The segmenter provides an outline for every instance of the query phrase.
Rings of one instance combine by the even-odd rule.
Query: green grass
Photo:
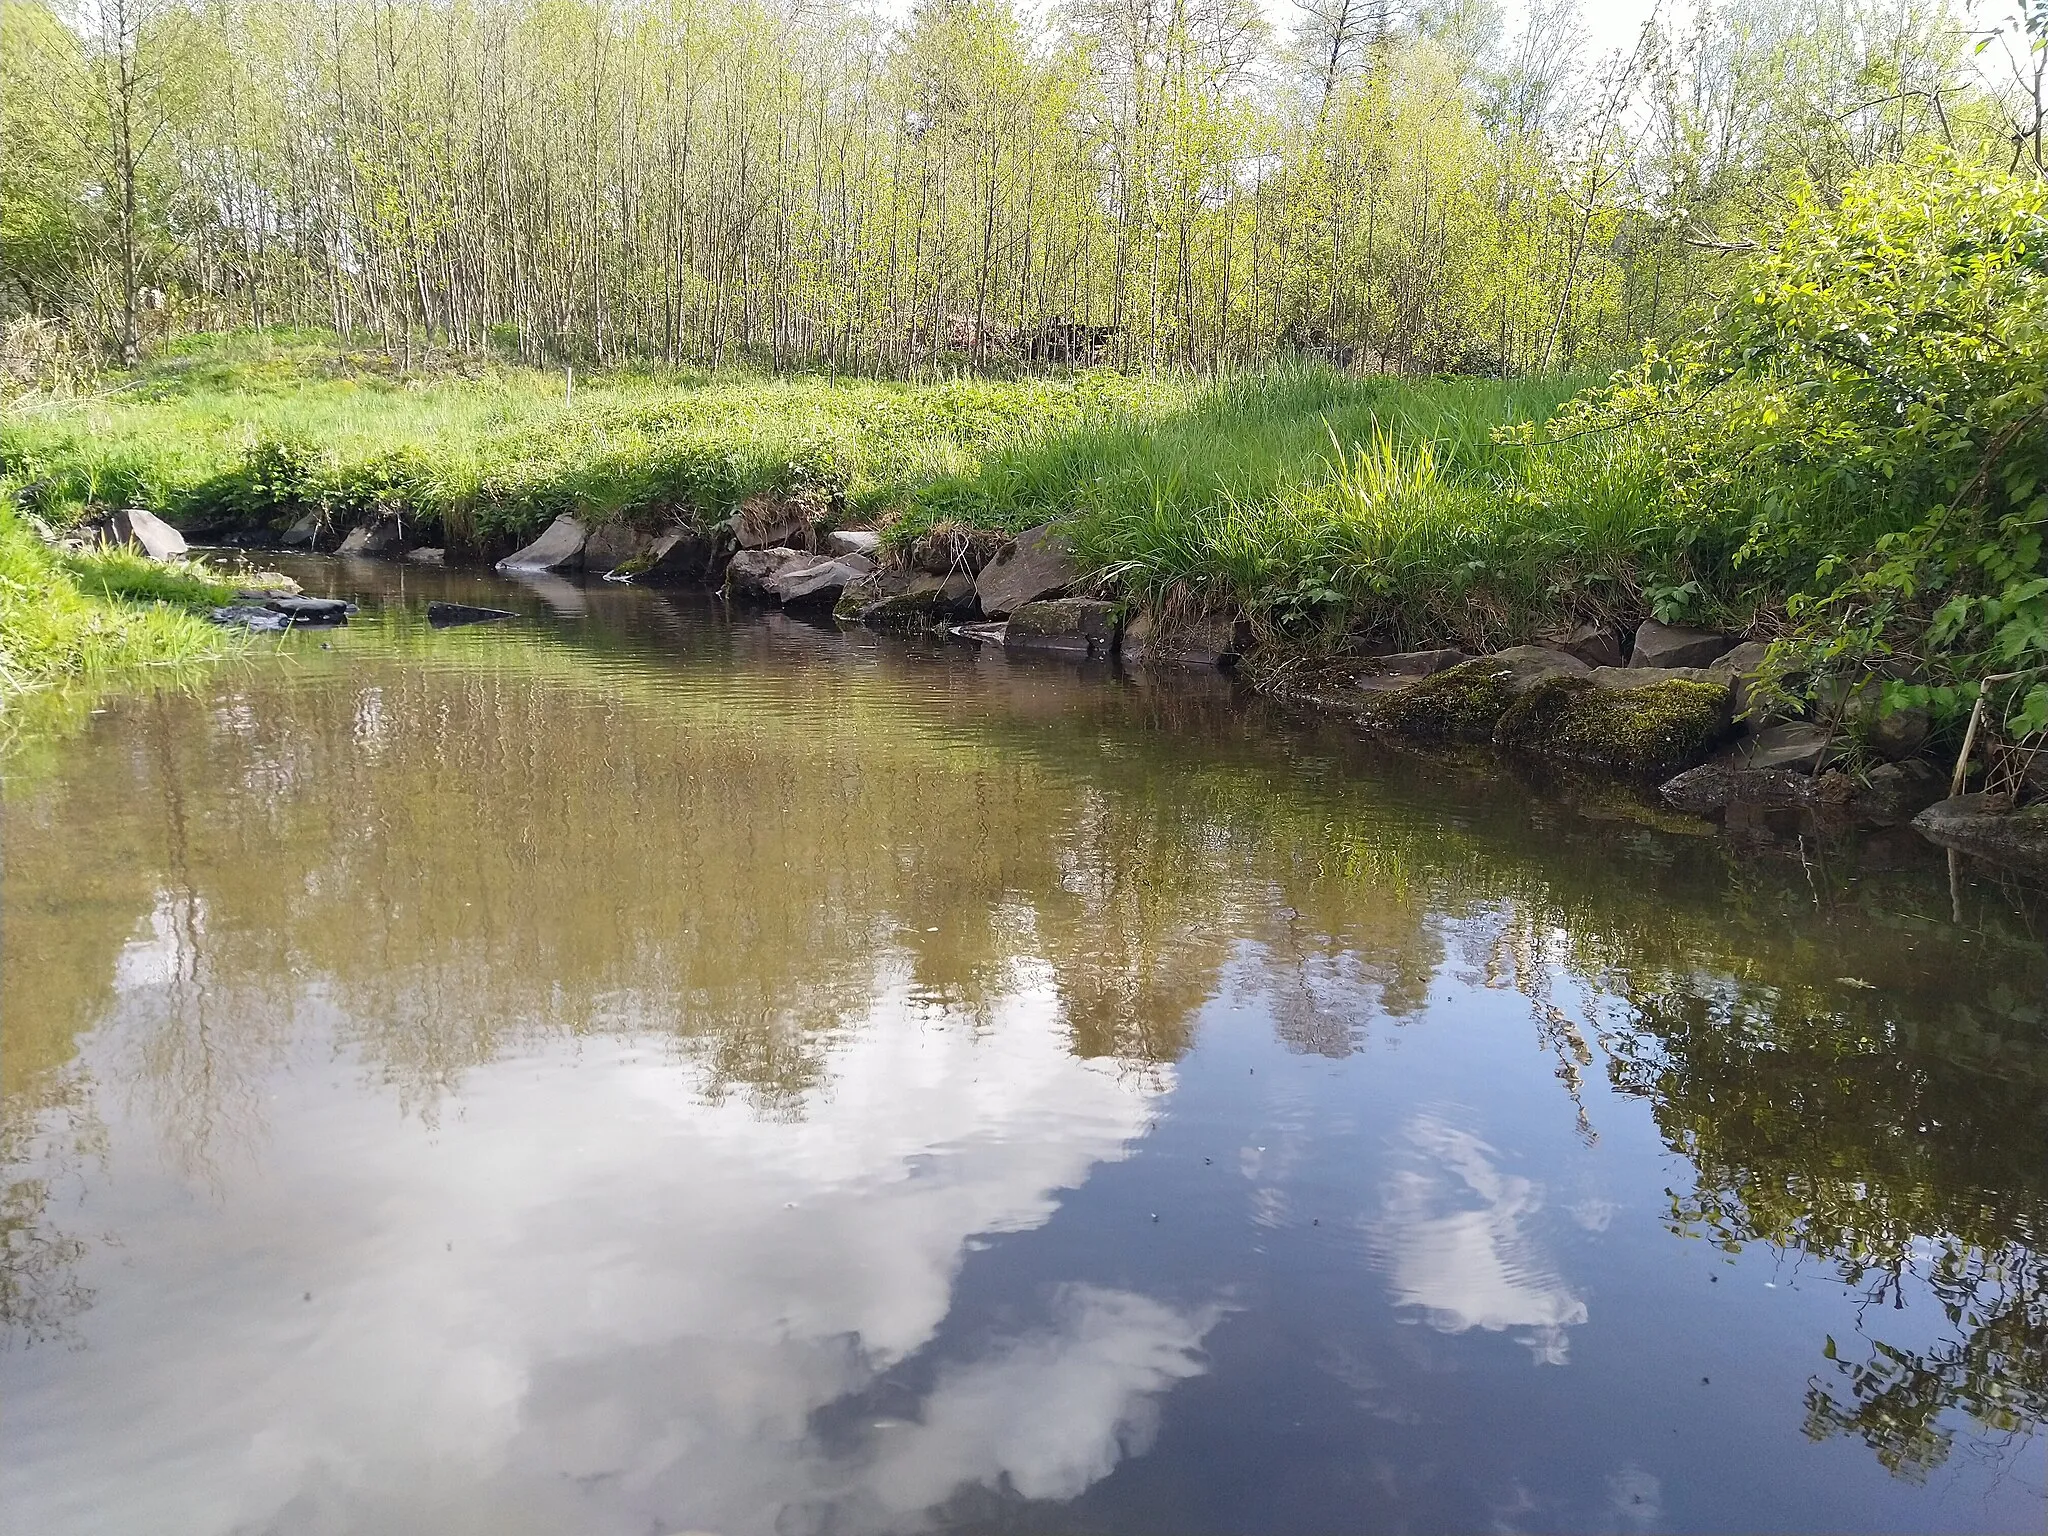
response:
[[[1397,643],[1501,644],[1570,618],[1639,616],[1659,588],[1677,588],[1690,573],[1637,439],[1622,432],[1536,449],[1496,442],[1496,428],[1546,419],[1590,379],[1562,377],[1515,381],[1354,379],[1306,368],[1241,379],[1208,390],[1182,411],[1148,425],[1112,421],[995,452],[968,474],[942,477],[918,493],[904,532],[947,520],[1015,529],[1064,515],[1081,556],[1147,596],[1238,608],[1305,645],[1364,630]],[[1702,593],[1703,614],[1725,592]]]
[[[717,520],[754,495],[798,496],[852,517],[876,516],[934,477],[964,472],[989,451],[1088,421],[1147,418],[1185,403],[1188,386],[1094,372],[1071,377],[957,380],[926,384],[691,371],[617,371],[576,379],[573,401],[562,373],[471,361],[408,378],[379,355],[352,352],[316,334],[282,332],[189,338],[96,398],[20,406],[0,422],[0,468],[34,491],[33,509],[60,520],[87,506],[146,505],[183,527],[275,525],[318,503],[344,524],[388,506],[459,537],[528,534],[565,510],[595,521]]]
[[[44,545],[21,519],[8,497],[0,496],[0,711],[13,711],[21,695],[47,684],[73,679],[96,680],[126,668],[188,665],[233,654],[243,642],[194,614],[194,607],[226,601],[235,589],[194,566],[159,567],[132,553],[61,555]]]
[[[562,374],[482,362],[445,361],[420,378],[316,334],[279,332],[190,338],[94,399],[42,402],[0,420],[0,470],[35,488],[36,507],[59,520],[86,506],[140,502],[184,526],[278,526],[315,505],[344,527],[386,506],[461,543],[526,536],[563,511],[597,522],[716,521],[754,495],[797,498],[908,540],[942,523],[1008,530],[1061,521],[1080,555],[1150,602],[1238,609],[1296,648],[1319,648],[1360,632],[1400,643],[1504,644],[1570,618],[1633,618],[1691,601],[1695,618],[1739,618],[1725,552],[1689,545],[1672,524],[1640,440],[1625,431],[1537,449],[1497,441],[1499,428],[1546,419],[1591,380],[1357,379],[1316,367],[1285,368],[1214,384],[1109,374],[913,383],[693,371],[613,372],[578,378],[572,402]]]

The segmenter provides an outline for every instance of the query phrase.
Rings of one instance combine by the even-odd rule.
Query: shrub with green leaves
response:
[[[2048,184],[1934,152],[1857,177],[1836,206],[1802,197],[1707,333],[1670,353],[1651,351],[1637,367],[1561,412],[1544,435],[1556,441],[1615,428],[1648,444],[1669,521],[1704,578],[1783,594],[1791,631],[1773,652],[1780,690],[1809,699],[1840,700],[1868,682],[1882,686],[1886,708],[1923,704],[1952,726],[1985,694],[1993,722],[2017,743],[2048,729],[2048,576],[2041,557],[2048,520]]]

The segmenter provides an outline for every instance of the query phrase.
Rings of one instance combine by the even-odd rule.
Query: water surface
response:
[[[1386,752],[1190,677],[1170,686],[830,630],[636,589],[307,561],[307,588],[362,597],[359,621],[189,687],[108,698],[71,737],[12,763],[4,807],[5,1328],[0,1524],[20,1533],[649,1533],[2040,1530],[2044,1516],[2048,1295],[2036,1249],[2048,1198],[2048,977],[2037,897],[1910,838],[1736,846],[1614,793]],[[518,608],[516,623],[435,633],[421,615],[432,595]]]

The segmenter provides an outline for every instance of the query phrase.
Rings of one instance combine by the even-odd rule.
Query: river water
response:
[[[1194,678],[1156,683],[723,611],[708,597],[307,560],[307,589],[360,597],[360,618],[187,685],[102,698],[65,738],[16,755],[4,797],[5,1327],[0,1526],[28,1533],[667,1533],[2041,1530],[2047,1508],[2048,1284],[2037,1248],[2048,1203],[2048,968],[2039,898],[1905,838],[1735,844],[1598,787],[1520,784],[1497,766],[1401,756]],[[431,631],[429,596],[514,607],[516,622]]]

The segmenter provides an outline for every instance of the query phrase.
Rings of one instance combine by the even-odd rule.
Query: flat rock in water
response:
[[[2037,875],[2048,875],[2048,803],[2014,810],[2009,796],[1979,793],[1944,800],[1927,808],[1913,818],[1911,825],[1936,844]]]
[[[1676,810],[1692,815],[1710,818],[1723,816],[1732,806],[1743,805],[1766,810],[1792,809],[1811,803],[1813,783],[1810,776],[1780,769],[1746,768],[1737,756],[1729,755],[1680,773],[1659,786],[1659,795]]]
[[[269,598],[267,605],[273,610],[284,614],[298,623],[333,623],[344,622],[348,616],[358,611],[357,606],[344,600],[300,595],[291,595]]]
[[[1029,603],[1057,596],[1078,582],[1083,574],[1049,524],[1019,534],[1004,550],[982,567],[974,582],[982,613],[992,618],[1003,618]]]
[[[837,557],[820,555],[804,557],[803,562],[793,562],[766,576],[761,583],[766,592],[788,607],[818,606],[836,604],[844,589],[873,572],[873,563],[860,555]]]
[[[785,547],[741,549],[727,565],[724,591],[728,599],[775,602],[781,600],[768,584],[771,578],[791,568],[803,569],[829,558]]]
[[[257,631],[281,631],[292,626],[292,620],[265,605],[256,603],[243,603],[214,608],[209,615],[211,622],[227,627],[242,627]]]
[[[189,553],[187,541],[176,529],[146,509],[134,507],[115,512],[108,524],[109,537],[115,542],[135,546],[151,559],[166,561],[184,557]]]
[[[1737,643],[1734,637],[1704,631],[1670,626],[1646,619],[1637,629],[1628,664],[1637,668],[1706,667],[1733,648]]]
[[[497,563],[497,570],[516,572],[549,572],[580,567],[589,534],[574,517],[564,514],[556,518],[532,543]]]
[[[974,580],[963,572],[943,577],[915,571],[880,570],[846,587],[833,613],[841,623],[857,623],[877,629],[896,629],[943,625],[950,620],[971,617],[977,612]]]
[[[1003,639],[1006,651],[1034,651],[1078,658],[1107,657],[1114,651],[1117,634],[1117,610],[1114,604],[1093,599],[1067,598],[1024,603],[1010,615]]]
[[[1365,721],[1421,740],[1487,741],[1510,706],[1543,681],[1556,677],[1585,678],[1590,670],[1576,656],[1534,645],[1515,647],[1448,668],[1370,703]]]
[[[430,601],[427,606],[427,618],[432,627],[439,628],[516,618],[516,614],[511,611],[444,601]]]
[[[445,549],[430,547],[420,547],[407,551],[405,557],[408,562],[426,565],[445,565]]]

